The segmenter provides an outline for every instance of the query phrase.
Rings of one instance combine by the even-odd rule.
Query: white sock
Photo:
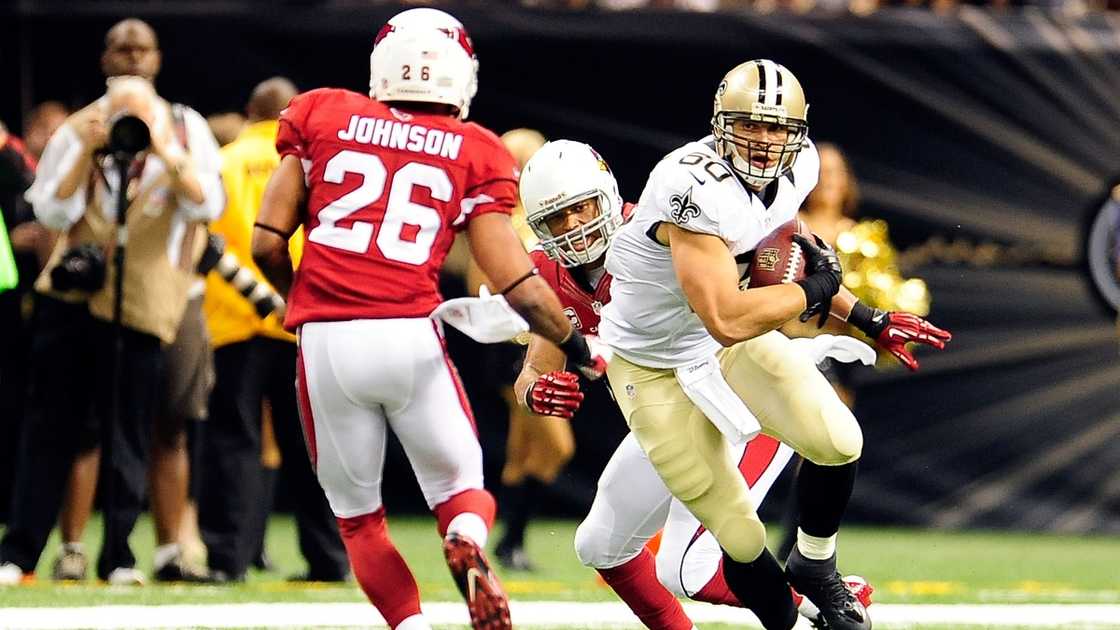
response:
[[[63,551],[69,553],[84,553],[84,546],[82,542],[65,542],[62,547]]]
[[[817,560],[827,560],[835,554],[836,547],[837,533],[827,537],[819,537],[808,535],[798,527],[797,536],[797,547],[802,556],[808,559]]]
[[[179,543],[170,543],[168,544],[160,545],[155,548],[153,555],[153,567],[158,570],[166,565],[181,554]]]
[[[488,538],[488,529],[484,520],[477,514],[469,512],[463,512],[452,519],[449,524],[447,530],[448,533],[457,533],[469,537],[480,547],[484,547]]]
[[[423,616],[422,614],[417,614],[409,617],[404,620],[393,629],[395,630],[432,630],[430,625]]]

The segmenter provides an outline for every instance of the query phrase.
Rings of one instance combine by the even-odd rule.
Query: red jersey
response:
[[[457,231],[464,229],[472,218],[490,212],[510,213],[517,200],[516,163],[495,134],[480,126],[445,116],[405,112],[353,92],[339,89],[317,89],[295,97],[281,115],[276,146],[281,156],[296,155],[302,162],[309,196],[302,222],[306,242],[290,293],[285,327],[291,330],[308,321],[427,317],[441,301],[437,276]]]
[[[535,249],[530,252],[530,257],[539,270],[541,276],[549,285],[557,295],[563,307],[564,312],[578,331],[585,334],[597,334],[601,309],[610,299],[609,291],[612,278],[610,274],[604,271],[593,291],[589,292],[584,286],[573,277],[570,271],[559,263],[547,257],[543,250]]]
[[[558,296],[564,311],[578,331],[584,334],[598,334],[601,307],[610,301],[610,288],[612,276],[605,272],[599,279],[593,291],[588,292],[587,288],[573,277],[570,271],[558,262],[547,257],[543,250],[535,249],[530,254],[531,259],[540,271],[541,276]],[[624,221],[628,220],[632,213],[635,204],[624,203],[622,212]]]

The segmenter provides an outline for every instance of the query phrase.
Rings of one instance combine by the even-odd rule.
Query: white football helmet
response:
[[[378,34],[370,58],[370,96],[379,101],[404,101],[442,103],[458,108],[458,118],[464,119],[468,117],[470,103],[477,90],[477,77],[478,65],[470,38],[462,24],[452,16],[440,10],[429,8],[416,8],[404,11],[391,18]]]
[[[611,237],[623,222],[622,203],[616,180],[602,157],[588,144],[567,140],[556,140],[544,144],[526,164],[521,173],[519,189],[528,224],[540,239],[540,244],[546,255],[567,268],[594,262],[606,252]],[[576,203],[593,198],[598,200],[599,215],[589,222],[562,234],[552,234],[547,224],[548,218]]]

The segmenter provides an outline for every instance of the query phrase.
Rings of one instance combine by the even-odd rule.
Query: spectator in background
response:
[[[28,218],[22,198],[23,193],[31,184],[34,178],[34,170],[36,166],[36,159],[20,139],[10,134],[6,126],[0,121],[0,206],[5,222],[9,229]]]
[[[17,205],[22,205],[24,209],[17,212],[17,221],[8,225],[11,232],[12,247],[16,254],[22,274],[27,281],[27,286],[20,289],[21,298],[30,289],[30,283],[46,263],[55,243],[55,235],[35,220],[30,208],[22,199],[17,200]],[[46,101],[33,108],[25,118],[25,123],[23,128],[24,140],[27,150],[36,162],[40,158],[48,140],[65,121],[70,111],[58,101]],[[9,207],[1,201],[0,206]]]
[[[58,514],[69,470],[80,445],[82,429],[91,419],[112,455],[102,462],[102,478],[114,488],[105,501],[105,535],[97,575],[113,584],[138,584],[144,580],[127,543],[146,491],[151,424],[161,413],[160,394],[173,390],[163,384],[164,355],[161,346],[176,341],[187,311],[195,264],[203,243],[195,226],[218,216],[224,201],[218,174],[217,147],[202,117],[188,108],[173,106],[157,96],[150,80],[158,73],[160,57],[155,34],[147,24],[130,18],[109,30],[101,67],[110,80],[108,94],[70,117],[49,141],[28,198],[43,225],[64,233],[37,283],[36,332],[30,366],[32,383],[8,530],[0,544],[0,583],[11,584],[33,571]],[[111,419],[113,385],[113,317],[114,287],[111,268],[103,283],[87,276],[81,288],[68,289],[58,263],[81,256],[92,269],[97,258],[105,259],[114,233],[117,190],[126,184],[97,152],[107,141],[107,120],[125,111],[144,119],[152,133],[152,145],[133,166],[135,190],[126,212],[130,240],[125,259],[121,403],[117,417]],[[176,560],[175,518],[161,519],[159,487],[152,496],[157,520],[167,525],[156,553],[157,572]],[[153,477],[185,489],[185,455],[180,447],[169,461],[180,473],[171,474],[161,467]]]
[[[282,329],[282,313],[272,312],[262,319],[260,312],[232,285],[213,273],[209,274],[204,307],[214,348],[217,382],[210,400],[210,413],[203,446],[198,502],[200,530],[207,546],[211,575],[218,581],[240,581],[250,561],[258,554],[263,528],[271,503],[272,484],[266,482],[261,460],[262,402],[267,401],[296,517],[300,549],[310,567],[302,579],[332,582],[344,580],[349,572],[347,557],[333,516],[306,456],[295,394],[296,338]],[[251,259],[252,230],[265,188],[280,159],[275,147],[280,112],[298,92],[289,80],[275,77],[255,86],[247,107],[249,123],[233,142],[222,149],[222,174],[228,201],[225,214],[211,228],[225,239],[227,255],[234,256],[262,291],[274,292]],[[303,238],[298,234],[291,240],[292,258],[298,263]]]
[[[34,178],[35,159],[19,139],[9,133],[6,127],[0,122],[0,225],[0,265],[6,269],[0,271],[0,276],[10,276],[0,279],[0,356],[0,520],[4,519],[13,474],[23,401],[26,388],[26,363],[29,350],[27,327],[22,307],[23,299],[35,274],[34,257],[21,256],[14,238],[21,222],[26,222],[28,213],[21,197]],[[9,247],[9,231],[12,243]]]
[[[23,135],[26,145],[32,156],[37,160],[41,157],[48,141],[53,134],[66,120],[70,112],[65,106],[56,101],[46,101],[34,107],[26,116],[23,131]]]
[[[186,504],[189,467],[186,449],[186,429],[188,422],[204,416],[206,400],[212,380],[212,362],[201,313],[202,281],[195,276],[190,287],[186,307],[171,345],[164,347],[156,413],[149,474],[151,501],[157,540],[154,562],[155,578],[161,581],[201,581],[206,577],[184,561],[180,541],[180,529]],[[87,561],[81,539],[92,512],[99,468],[106,468],[100,460],[100,428],[91,422],[79,438],[79,453],[73,464],[59,523],[63,547],[53,566],[53,578],[60,580],[80,580],[85,578]],[[120,22],[108,31],[101,63],[106,78],[133,76],[153,83],[161,68],[161,55],[155,33],[145,22],[132,19]],[[213,160],[214,141],[198,123],[201,117],[184,105],[170,106],[170,132],[182,149],[206,161]],[[197,223],[184,229],[184,239],[198,248],[205,238],[205,226]],[[144,577],[138,571],[131,576],[138,582]],[[220,208],[221,198],[208,200]],[[216,163],[208,163],[206,169],[216,169]]]
[[[224,147],[237,139],[247,124],[246,117],[240,113],[234,112],[225,112],[227,113],[212,114],[206,118],[211,130],[220,146]]]

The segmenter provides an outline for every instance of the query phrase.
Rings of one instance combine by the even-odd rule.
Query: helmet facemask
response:
[[[562,266],[570,268],[592,263],[600,259],[606,253],[611,237],[622,224],[622,218],[620,209],[613,208],[614,203],[608,196],[596,188],[582,194],[564,198],[555,205],[534,213],[527,221],[540,240],[540,246],[548,257],[559,262]],[[590,199],[596,200],[597,214],[593,219],[561,234],[554,235],[548,225],[548,220],[580,203]]]
[[[727,160],[735,171],[752,186],[762,187],[785,174],[793,165],[805,142],[808,127],[805,120],[788,117],[778,113],[718,111],[712,119],[712,128],[719,154]],[[760,138],[754,138],[734,132],[735,122],[747,121],[764,126],[778,125],[786,129],[786,142],[774,142]],[[765,105],[759,104],[759,109],[766,109]],[[762,165],[757,160],[766,160]]]

